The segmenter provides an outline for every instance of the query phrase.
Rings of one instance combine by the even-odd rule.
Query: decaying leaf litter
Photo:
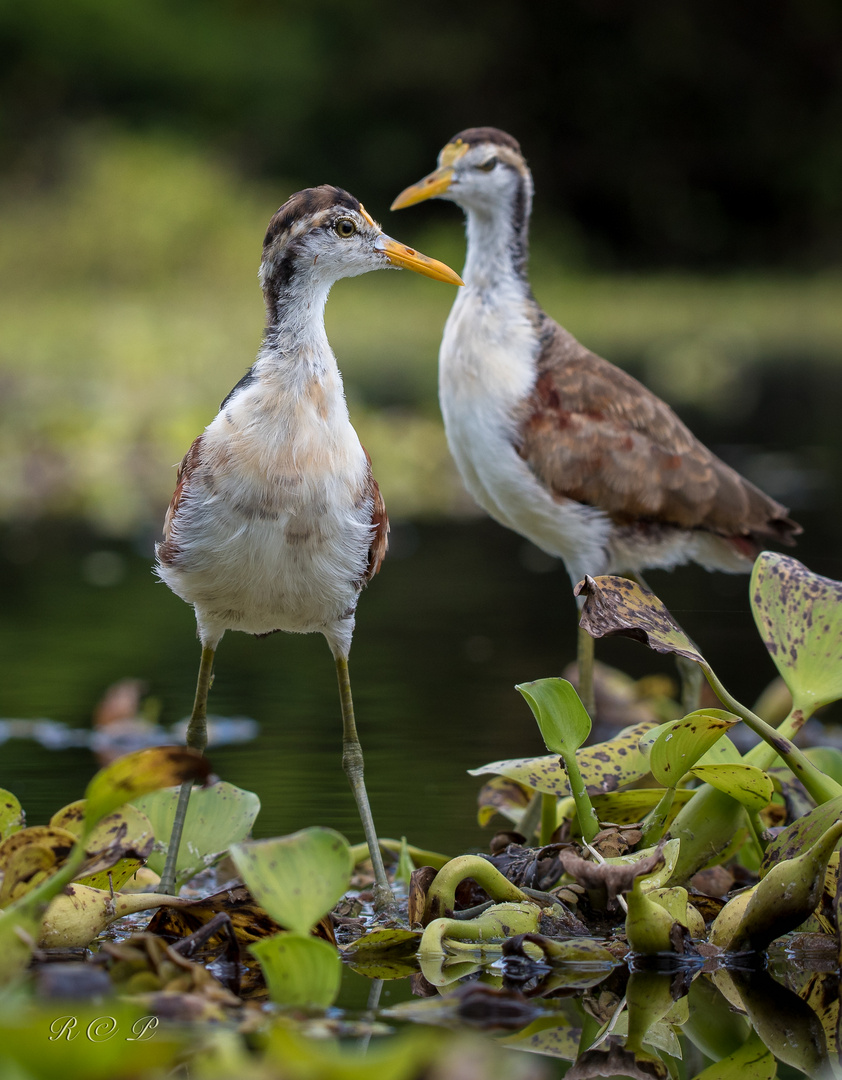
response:
[[[550,678],[517,687],[534,714],[550,753],[544,757],[495,762],[472,771],[490,777],[479,796],[481,823],[501,814],[511,828],[493,839],[489,855],[435,856],[392,842],[407,892],[398,923],[372,922],[356,853],[333,831],[318,828],[264,842],[247,839],[260,805],[254,795],[221,782],[199,789],[179,876],[185,881],[199,873],[199,895],[176,898],[137,890],[153,887],[173,804],[171,787],[186,777],[207,778],[208,762],[189,751],[160,747],[119,758],[94,777],[83,800],[58,811],[48,825],[25,828],[21,806],[12,792],[0,796],[0,968],[9,996],[33,986],[41,997],[100,995],[168,1019],[217,1022],[236,1040],[262,1031],[265,1049],[287,1037],[308,1042],[339,992],[343,962],[376,982],[411,978],[416,1000],[375,1012],[361,1026],[371,1035],[403,1023],[480,1028],[509,1045],[576,1062],[567,1075],[670,1075],[680,1054],[679,1033],[720,1065],[716,1076],[738,1076],[751,1059],[754,1075],[774,1075],[776,1059],[812,1075],[837,1075],[839,998],[796,977],[802,969],[839,974],[839,842],[842,835],[842,754],[831,748],[801,751],[791,741],[814,711],[842,696],[842,587],[785,556],[763,553],[751,578],[750,595],[758,629],[793,699],[777,728],[734,699],[658,599],[624,578],[585,579],[583,623],[594,636],[624,633],[659,651],[680,654],[700,666],[717,698],[716,704],[665,720],[665,703],[597,745],[586,745],[591,723],[569,682]],[[770,945],[787,934],[787,986],[763,970]],[[743,754],[728,735],[739,725],[751,727],[761,741]],[[126,929],[121,919],[152,904],[159,912]],[[786,1014],[789,1027],[785,1046],[776,1017]],[[403,1075],[417,1075],[409,1057]]]

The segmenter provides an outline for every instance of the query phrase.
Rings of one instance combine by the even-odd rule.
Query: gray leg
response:
[[[375,874],[374,905],[376,911],[393,912],[395,905],[394,898],[387,878],[373,821],[363,775],[364,769],[363,756],[356,729],[347,658],[338,655],[336,661],[343,725],[343,768],[349,780],[357,805]]]
[[[207,699],[211,683],[215,649],[203,647],[193,709],[187,730],[186,745],[203,753],[207,744]],[[163,893],[175,893],[176,864],[188,805],[192,787],[192,781],[185,781],[181,787],[167,853],[166,862],[159,889]]]

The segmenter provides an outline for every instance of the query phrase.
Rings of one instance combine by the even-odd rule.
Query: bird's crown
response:
[[[369,221],[371,220],[359,201],[347,191],[331,185],[323,185],[302,190],[290,196],[274,215],[269,223],[265,236],[263,246],[264,252],[286,233],[289,239],[313,227],[314,223],[328,211],[338,208],[353,211],[360,214]]]

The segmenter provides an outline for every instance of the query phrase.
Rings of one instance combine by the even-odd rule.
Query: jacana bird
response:
[[[166,515],[163,541],[156,546],[158,576],[179,596],[194,607],[202,652],[194,705],[187,732],[187,745],[204,752],[206,741],[206,706],[216,649],[226,629],[262,636],[277,631],[324,634],[336,662],[343,726],[343,765],[354,793],[375,872],[375,908],[388,908],[393,902],[377,841],[363,777],[363,758],[355,724],[347,662],[360,592],[379,568],[386,551],[388,524],[384,504],[368,456],[350,422],[341,376],[324,327],[324,308],[333,282],[379,269],[404,267],[446,283],[462,284],[451,268],[387,237],[354,196],[327,184],[293,194],[272,217],[265,235],[260,275],[267,315],[266,333],[254,364],[225,398],[216,417],[191,446],[179,467],[175,492]],[[170,892],[191,784],[183,784],[161,887]]]
[[[492,517],[563,561],[574,586],[586,575],[631,573],[695,562],[710,570],[748,571],[761,546],[769,540],[790,544],[802,528],[789,518],[787,509],[758,489],[699,442],[665,403],[632,377],[590,351],[541,309],[532,294],[527,275],[528,233],[533,191],[532,176],[515,138],[490,126],[461,131],[441,150],[437,169],[394,199],[393,210],[435,197],[455,202],[466,214],[467,246],[463,282],[446,323],[439,355],[439,394],[448,444],[469,493]],[[579,631],[580,683],[582,697],[591,697],[592,639]]]

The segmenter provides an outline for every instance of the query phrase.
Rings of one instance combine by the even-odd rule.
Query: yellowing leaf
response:
[[[196,751],[183,747],[165,746],[141,750],[121,757],[96,774],[87,786],[84,828],[87,833],[101,819],[126,803],[150,791],[179,784],[187,780],[205,780],[210,772],[210,762]]]
[[[821,706],[842,698],[842,583],[813,573],[796,559],[778,553],[764,552],[756,560],[751,579],[750,592],[753,614],[762,638],[780,674],[792,694],[794,707],[809,715]]]

